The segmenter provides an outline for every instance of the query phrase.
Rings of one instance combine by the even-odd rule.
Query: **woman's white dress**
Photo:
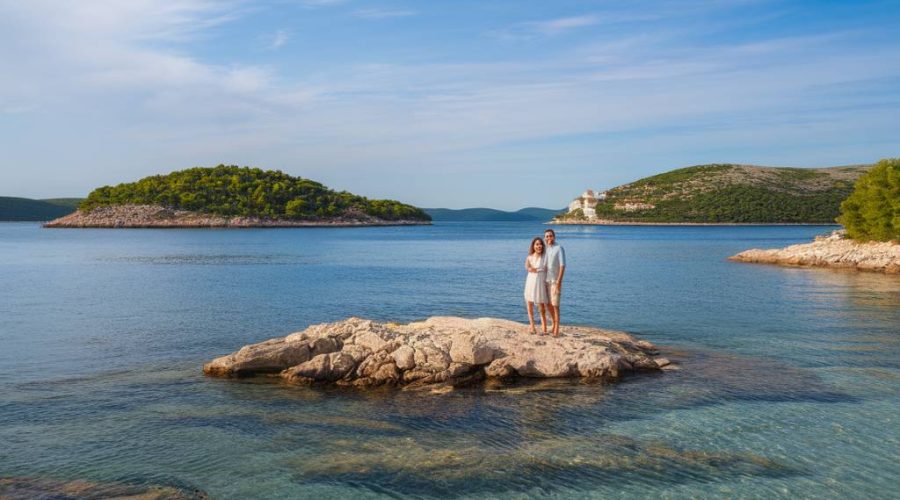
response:
[[[546,283],[546,255],[541,255],[533,254],[528,256],[528,261],[532,268],[538,269],[538,272],[528,272],[525,284],[524,295],[525,300],[536,303],[549,303],[549,295]]]

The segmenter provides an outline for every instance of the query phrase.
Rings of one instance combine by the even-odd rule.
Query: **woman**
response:
[[[534,303],[539,305],[541,320],[542,334],[547,334],[546,321],[546,305],[549,301],[549,296],[546,285],[546,258],[543,241],[539,236],[532,240],[529,250],[529,254],[525,262],[525,267],[528,272],[525,285],[524,295],[529,322],[532,334],[536,334],[534,319]]]

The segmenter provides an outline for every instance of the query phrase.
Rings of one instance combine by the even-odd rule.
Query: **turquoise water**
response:
[[[380,320],[411,321],[433,315],[492,316],[523,321],[524,259],[529,240],[545,226],[526,223],[441,223],[431,227],[264,230],[47,230],[28,223],[3,223],[0,234],[0,478],[48,478],[200,489],[215,498],[439,496],[520,498],[771,497],[895,497],[900,434],[900,277],[731,263],[724,258],[746,248],[786,246],[830,229],[819,227],[562,227],[557,230],[569,260],[562,321],[625,330],[655,343],[682,367],[680,371],[630,377],[615,385],[554,382],[473,388],[444,395],[299,388],[268,381],[209,379],[199,372],[203,362],[251,343],[353,315]]]

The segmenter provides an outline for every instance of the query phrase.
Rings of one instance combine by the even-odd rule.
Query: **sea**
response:
[[[486,385],[437,394],[390,389],[362,390],[289,386],[273,379],[222,379],[203,376],[202,364],[246,345],[352,316],[403,323],[438,315],[503,318],[526,322],[523,293],[527,245],[548,226],[529,222],[436,222],[433,226],[269,229],[45,229],[36,223],[0,223],[0,497],[26,496],[15,484],[66,483],[170,488],[211,498],[898,498],[900,469],[900,277],[871,273],[734,263],[726,258],[744,249],[788,246],[835,229],[827,226],[630,227],[556,226],[567,260],[561,322],[621,330],[656,344],[678,370],[628,376],[612,384],[549,380]]]

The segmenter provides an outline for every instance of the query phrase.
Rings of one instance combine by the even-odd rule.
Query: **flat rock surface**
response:
[[[179,210],[153,205],[134,205],[124,204],[98,207],[88,212],[80,210],[44,224],[47,228],[167,228],[190,227],[311,227],[405,225],[428,225],[428,221],[411,221],[404,220],[390,221],[377,218],[362,213],[320,220],[297,220],[269,219],[257,217],[231,217],[183,210]]]
[[[792,245],[782,249],[753,249],[742,252],[729,258],[734,261],[799,266],[815,266],[852,269],[893,274],[900,274],[900,244],[891,242],[876,242],[860,243],[843,237],[839,230],[829,235],[817,237],[812,243]]]
[[[288,382],[304,384],[319,383],[359,386],[395,385],[420,386],[435,384],[462,385],[486,378],[557,378],[562,377],[613,380],[628,372],[644,370],[659,370],[671,363],[664,358],[654,356],[658,353],[650,342],[637,340],[622,332],[584,327],[562,327],[560,337],[530,334],[527,325],[511,321],[491,318],[469,319],[454,317],[433,317],[424,321],[407,324],[384,323],[358,318],[311,326],[303,331],[245,346],[236,352],[213,360],[202,367],[205,373],[214,376],[250,376],[260,374],[276,374]]]

